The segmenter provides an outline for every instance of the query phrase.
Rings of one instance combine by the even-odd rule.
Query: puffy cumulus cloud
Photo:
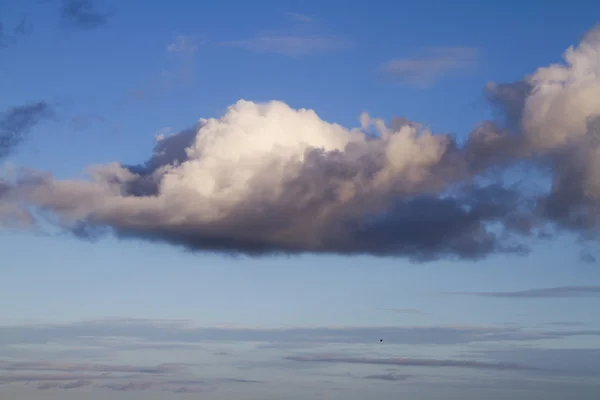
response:
[[[81,234],[94,233],[96,228],[111,227],[121,236],[135,236],[181,244],[193,249],[240,252],[250,254],[311,252],[401,254],[422,257],[452,254],[473,258],[495,250],[515,250],[486,228],[485,223],[505,218],[514,213],[519,198],[499,186],[480,187],[466,186],[452,197],[439,198],[438,194],[450,183],[469,177],[486,163],[476,157],[473,162],[465,161],[463,152],[481,153],[489,145],[488,128],[474,134],[463,150],[459,148],[450,136],[432,134],[427,128],[402,120],[395,120],[388,126],[382,121],[362,114],[360,128],[350,129],[324,121],[312,110],[295,110],[278,101],[261,104],[240,100],[219,119],[202,119],[196,128],[160,140],[151,159],[143,166],[126,166],[115,163],[90,168],[90,181],[57,181],[48,176],[30,174],[20,180],[20,193],[30,202],[58,216],[62,225]],[[366,134],[373,126],[379,134],[375,137]]]
[[[562,226],[581,232],[592,233],[597,231],[599,221],[600,179],[600,88],[600,27],[596,27],[587,33],[577,47],[570,47],[564,54],[564,62],[540,68],[522,82],[492,87],[493,97],[502,107],[508,119],[522,138],[521,151],[543,163],[552,174],[553,181],[550,193],[541,199],[545,215]]]
[[[548,224],[587,233],[598,227],[600,188],[598,139],[600,106],[600,29],[591,30],[577,47],[568,48],[562,63],[541,68],[517,83],[487,85],[486,95],[503,117],[499,123],[483,122],[472,131],[461,145],[450,136],[435,134],[425,127],[398,117],[389,123],[363,113],[358,128],[347,128],[322,120],[313,110],[293,109],[279,101],[258,104],[242,100],[231,106],[221,118],[201,119],[196,127],[159,140],[151,158],[143,165],[129,166],[116,163],[91,167],[88,180],[58,180],[40,173],[28,173],[18,179],[11,193],[55,219],[63,227],[85,237],[107,229],[122,237],[136,237],[173,243],[195,250],[256,254],[305,252],[351,254],[399,255],[424,260],[448,256],[476,259],[494,252],[525,252],[524,236],[545,232]],[[517,164],[530,164],[553,176],[551,192],[535,193],[487,179],[489,171],[505,171]]]

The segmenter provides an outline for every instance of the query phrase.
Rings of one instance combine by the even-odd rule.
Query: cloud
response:
[[[111,383],[99,385],[99,387],[112,390],[113,391],[119,391],[123,392],[138,391],[146,390],[154,386],[156,386],[156,382],[129,382],[127,383]]]
[[[421,310],[416,309],[396,308],[383,308],[382,311],[385,311],[399,314],[418,315],[428,315],[430,314],[426,312]]]
[[[57,215],[66,228],[83,233],[111,227],[121,237],[139,237],[182,245],[191,249],[260,255],[270,253],[317,253],[403,255],[422,260],[450,256],[477,259],[493,251],[521,252],[523,247],[503,241],[486,227],[486,223],[507,221],[505,226],[508,231],[521,232],[521,225],[509,225],[509,221],[528,218],[519,214],[520,198],[509,189],[494,185],[483,187],[465,186],[450,196],[438,197],[448,180],[461,179],[470,167],[464,163],[474,146],[487,147],[478,136],[471,137],[463,158],[450,137],[432,134],[429,130],[410,123],[387,129],[382,122],[363,115],[363,125],[381,126],[382,138],[370,139],[366,134],[323,121],[311,110],[294,110],[279,101],[261,104],[240,100],[223,118],[202,120],[196,130],[183,132],[157,144],[154,155],[145,165],[134,167],[111,164],[93,168],[91,181],[57,181],[42,175],[19,183],[25,201]]]
[[[404,381],[409,379],[413,376],[405,374],[399,374],[389,373],[387,374],[377,374],[365,376],[364,379],[371,380],[393,381]]]
[[[382,70],[388,78],[420,87],[428,87],[434,84],[443,76],[449,73],[459,70],[464,70],[473,67],[478,53],[477,49],[461,47],[448,47],[444,48],[429,48],[422,57],[410,58],[402,58],[391,60],[383,65]]]
[[[26,104],[13,107],[0,113],[0,160],[11,154],[16,148],[26,137],[33,128],[42,121],[53,116],[53,109],[47,102],[36,102],[34,103]]]
[[[10,325],[0,326],[0,346],[54,343],[91,345],[96,349],[111,351],[154,349],[172,350],[166,345],[175,344],[182,349],[186,343],[191,348],[196,349],[205,342],[217,341],[224,342],[252,342],[257,345],[268,344],[281,348],[295,348],[283,344],[295,345],[300,344],[306,348],[313,346],[337,343],[342,344],[369,344],[378,343],[381,337],[388,344],[422,345],[431,344],[443,345],[510,341],[532,341],[583,336],[600,336],[600,331],[591,329],[564,330],[524,329],[518,327],[438,326],[383,326],[363,327],[357,326],[333,327],[291,327],[287,328],[227,327],[196,326],[190,322],[161,321],[126,319],[103,319],[59,324],[50,324]],[[96,365],[81,368],[92,368],[96,371],[103,369],[120,368],[121,372],[142,373],[141,369],[145,371],[157,373],[171,371],[182,366],[166,364],[168,365],[147,367],[125,366],[116,367]],[[43,368],[46,364],[24,364],[29,368]],[[62,370],[80,367],[69,364]],[[63,365],[62,363],[51,363],[52,368]]]
[[[503,292],[458,292],[452,294],[485,297],[514,298],[557,298],[572,297],[595,296],[600,296],[600,286],[565,286],[563,287],[558,287],[535,289],[531,289],[519,291]]]
[[[287,16],[296,24],[292,29],[285,32],[273,32],[242,39],[221,42],[220,44],[226,46],[237,47],[249,51],[261,54],[271,53],[283,55],[289,57],[299,57],[314,54],[346,50],[354,46],[353,42],[340,36],[320,34],[316,31],[314,21],[311,17],[300,13],[288,12]]]
[[[93,0],[62,0],[62,4],[60,8],[60,24],[63,28],[82,30],[87,30],[96,29],[105,26],[114,14],[113,12],[101,11],[97,10]]]
[[[310,35],[264,35],[253,38],[222,42],[223,45],[237,47],[250,51],[258,53],[273,53],[293,57],[304,56],[316,53],[320,53],[348,49],[352,47],[353,43],[340,37],[332,36]]]
[[[569,232],[588,240],[597,240],[600,224],[600,116],[600,28],[590,31],[578,46],[567,49],[564,62],[543,67],[516,83],[487,85],[485,91],[491,105],[505,117],[495,121],[482,121],[460,144],[452,135],[436,134],[426,127],[399,117],[387,123],[363,113],[358,127],[348,128],[321,119],[314,110],[294,109],[279,101],[262,103],[240,100],[218,118],[201,119],[195,128],[160,141],[146,163],[135,166],[114,163],[90,167],[87,180],[55,180],[50,174],[30,172],[14,182],[13,195],[26,205],[53,217],[60,228],[84,237],[96,237],[103,232],[112,232],[121,238],[138,238],[169,243],[192,250],[256,256],[275,254],[323,253],[348,255],[357,254],[404,257],[423,262],[443,258],[477,260],[496,253],[527,254],[530,242],[551,233]],[[523,182],[510,185],[503,183],[502,176],[529,168]],[[552,189],[535,186],[540,175]]]
[[[93,364],[89,363],[82,364],[80,363],[67,363],[49,362],[41,361],[37,362],[25,361],[20,362],[12,361],[4,361],[0,360],[0,370],[5,372],[10,371],[50,371],[73,372],[95,372],[149,374],[165,374],[181,370],[181,365],[175,364],[164,364],[156,366],[142,366]]]
[[[40,390],[57,389],[74,389],[83,387],[91,385],[93,381],[85,380],[78,380],[73,382],[61,383],[50,383],[50,382],[39,384],[36,388]]]
[[[307,15],[293,12],[290,12],[286,14],[293,20],[298,23],[307,24],[309,24],[313,22],[313,18]]]
[[[511,363],[504,363],[488,362],[472,360],[432,359],[396,358],[349,357],[351,356],[287,356],[287,360],[303,362],[328,363],[357,364],[369,364],[374,365],[424,367],[448,367],[477,369],[508,370],[521,371],[524,370],[536,370],[537,368]]]
[[[98,388],[122,392],[142,391],[152,389],[157,389],[175,393],[207,391],[213,389],[216,384],[245,384],[264,383],[261,381],[234,378],[214,378],[207,380],[193,378],[185,368],[189,365],[181,364],[162,364],[155,366],[139,366],[112,364],[80,363],[64,363],[45,361],[0,361],[0,384],[35,383],[38,390],[63,389],[75,389],[92,385]],[[181,380],[180,376],[187,377]]]
[[[190,55],[194,55],[197,51],[200,45],[204,43],[204,41],[201,37],[180,34],[176,37],[174,41],[167,46],[167,51],[171,53],[182,53]]]
[[[7,33],[4,25],[2,21],[0,21],[0,50],[8,47],[15,44],[19,41],[21,37],[29,35],[32,31],[33,27],[30,21],[26,16],[20,20],[18,24],[13,28],[11,33]]]
[[[130,91],[129,96],[136,100],[147,99],[153,97],[164,98],[165,94],[179,85],[187,85],[195,79],[195,69],[196,55],[199,49],[207,40],[200,35],[191,35],[179,34],[167,45],[165,50],[168,56],[167,63],[163,69],[155,76],[151,77],[138,87]]]
[[[490,349],[470,352],[464,356],[492,358],[504,362],[508,361],[543,367],[554,365],[559,369],[562,376],[587,377],[597,378],[600,373],[600,348],[550,348],[523,346],[515,346],[510,348]]]
[[[197,379],[176,379],[179,374],[183,373],[184,364],[163,364],[156,366],[137,366],[113,364],[75,363],[62,363],[43,361],[0,361],[0,384],[35,383],[38,390],[62,389],[75,389],[92,385],[98,388],[123,392],[140,391],[150,389],[159,389],[176,393],[182,390],[193,391],[200,390],[204,391],[208,389],[206,381]],[[214,383],[222,382],[229,383],[248,383],[252,382],[231,378],[215,379]]]

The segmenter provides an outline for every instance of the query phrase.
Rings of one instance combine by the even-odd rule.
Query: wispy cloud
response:
[[[559,298],[572,297],[595,296],[600,296],[600,286],[565,286],[561,287],[557,287],[532,289],[518,291],[498,292],[455,292],[449,293],[456,295],[463,295],[485,297],[510,298]]]
[[[221,45],[236,47],[249,51],[261,54],[269,53],[282,55],[290,57],[297,57],[320,53],[336,51],[346,50],[354,46],[353,42],[340,36],[322,34],[318,32],[313,18],[308,15],[292,12],[286,14],[295,24],[291,30],[275,32],[265,33],[253,37],[221,42]]]
[[[293,12],[286,13],[294,22],[308,24],[313,22],[313,18],[307,15],[299,13]]]
[[[92,374],[66,373],[4,373],[4,371],[0,377],[0,384],[17,383],[25,383],[34,382],[38,383],[55,382],[73,382],[82,380],[89,381],[87,380],[118,379],[118,377],[101,374],[94,375]]]
[[[165,93],[182,84],[187,84],[195,79],[195,63],[197,53],[201,46],[205,44],[206,40],[202,35],[196,34],[179,34],[165,47],[166,54],[165,67],[156,75],[149,78],[140,86],[130,91],[130,96],[137,100],[153,97],[162,97]]]
[[[54,383],[48,382],[37,385],[37,389],[41,390],[56,389],[66,389],[64,390],[80,388],[91,385],[93,381],[87,380],[78,380],[73,382],[61,383]]]
[[[413,376],[406,374],[399,374],[389,373],[387,374],[377,374],[365,376],[364,379],[373,380],[394,381],[404,381],[409,379]]]
[[[430,315],[430,313],[418,309],[406,308],[381,308],[380,310],[399,314],[416,315]]]
[[[393,59],[382,66],[382,70],[386,77],[392,80],[424,88],[432,86],[445,75],[449,73],[467,69],[474,66],[478,53],[477,49],[465,47],[440,47],[426,49],[423,55],[418,57]]]
[[[141,382],[114,383],[110,383],[99,385],[99,387],[109,389],[115,391],[120,391],[125,392],[146,390],[156,385],[158,383],[154,382],[143,381]]]
[[[32,129],[43,120],[51,118],[54,114],[52,106],[45,102],[42,101],[33,103],[16,106],[0,113],[0,159],[4,158],[14,151]]]
[[[99,28],[105,26],[114,14],[114,12],[105,11],[101,11],[96,8],[93,0],[62,0],[62,4],[60,8],[60,26],[67,29],[86,30]]]
[[[273,53],[293,57],[304,56],[317,53],[349,49],[353,46],[352,42],[344,38],[332,36],[308,35],[264,35],[246,39],[222,42],[223,45],[237,47],[257,53]]]
[[[309,356],[290,356],[286,357],[287,360],[303,362],[330,363],[363,364],[395,366],[428,367],[449,367],[479,369],[506,370],[537,370],[538,368],[513,363],[495,362],[489,362],[472,360],[450,359],[426,359],[404,358],[380,358],[364,357],[307,355]]]
[[[171,53],[182,53],[192,55],[196,53],[201,45],[207,41],[199,35],[189,35],[179,34],[167,47],[167,51]]]
[[[72,372],[97,372],[120,373],[153,374],[165,374],[182,370],[182,365],[178,364],[163,364],[155,366],[110,365],[105,364],[81,363],[63,363],[40,361],[36,362],[26,361],[19,362],[13,361],[0,361],[0,371],[49,371]]]
[[[24,16],[19,22],[12,30],[7,31],[2,21],[0,21],[0,50],[8,47],[14,44],[22,37],[27,35],[31,33],[33,29],[33,26],[28,18]]]

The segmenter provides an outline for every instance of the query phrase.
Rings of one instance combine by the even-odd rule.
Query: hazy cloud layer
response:
[[[113,232],[121,238],[133,237],[175,244],[196,251],[209,251],[252,255],[305,253],[370,254],[381,256],[404,256],[421,262],[446,257],[476,260],[495,253],[527,254],[530,241],[553,233],[570,232],[595,241],[600,225],[600,143],[597,139],[600,129],[600,28],[589,32],[578,46],[565,52],[565,62],[543,67],[516,84],[489,84],[485,91],[490,102],[503,117],[496,122],[483,121],[461,145],[450,135],[435,134],[425,127],[399,117],[387,122],[362,114],[359,128],[350,129],[322,120],[313,110],[296,110],[279,101],[258,104],[242,100],[231,106],[221,118],[201,119],[195,128],[161,139],[146,164],[131,166],[115,163],[89,168],[89,180],[54,180],[50,174],[29,172],[16,181],[12,195],[53,217],[59,226],[81,237],[95,237],[103,232]],[[548,177],[550,191],[529,184],[505,185],[498,178],[500,172],[521,167]]]
[[[78,363],[63,363],[44,361],[0,361],[0,384],[35,383],[38,390],[63,389],[76,389],[89,386],[93,384],[98,388],[123,392],[138,391],[154,389],[176,393],[209,391],[217,384],[233,384],[262,383],[257,381],[234,378],[225,378],[205,380],[191,377],[184,364],[163,364],[155,366],[137,366],[112,364]]]
[[[195,326],[190,322],[183,321],[177,322],[128,319],[108,319],[76,322],[64,324],[43,324],[0,326],[0,345],[29,344],[41,344],[52,342],[72,344],[81,343],[93,344],[95,347],[115,350],[168,349],[167,344],[177,345],[181,350],[185,344],[196,347],[203,342],[219,341],[224,342],[246,342],[312,345],[334,343],[361,344],[372,344],[382,339],[388,344],[402,344],[415,345],[435,344],[442,345],[507,341],[533,341],[545,339],[556,339],[580,336],[600,336],[600,331],[591,329],[554,330],[548,329],[524,329],[517,327],[390,326],[386,327],[296,327],[292,328],[208,327]]]
[[[400,58],[389,61],[383,65],[382,70],[387,77],[393,80],[421,87],[428,87],[432,85],[444,75],[450,73],[470,68],[474,66],[478,53],[477,49],[472,48],[454,47],[448,47],[446,48],[431,48],[426,50],[424,55],[420,57],[408,58]]]
[[[94,0],[62,0],[60,11],[60,24],[63,28],[82,30],[86,30],[99,28],[105,26],[113,15],[113,12],[103,11],[98,8]]]
[[[0,370],[5,371],[51,371],[74,372],[100,372],[123,373],[148,374],[165,374],[181,370],[181,365],[168,364],[164,364],[156,366],[144,366],[116,365],[69,363],[47,362],[22,362],[4,361],[0,360]]]
[[[565,286],[563,287],[559,287],[532,289],[519,291],[501,292],[462,292],[454,293],[452,294],[486,297],[513,298],[556,298],[573,297],[596,296],[600,296],[600,286]]]
[[[393,358],[352,357],[348,356],[327,356],[309,355],[303,356],[300,355],[296,356],[289,356],[285,358],[292,361],[306,362],[327,363],[356,364],[364,364],[394,366],[429,367],[445,367],[498,370],[512,370],[516,371],[527,370],[537,370],[538,368],[518,364],[510,363],[488,362],[471,360],[435,359]]]

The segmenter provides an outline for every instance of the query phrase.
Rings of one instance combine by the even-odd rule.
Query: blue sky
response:
[[[250,257],[188,250],[162,242],[104,236],[93,242],[63,232],[54,235],[5,228],[0,231],[2,277],[0,281],[0,395],[13,399],[166,399],[177,398],[238,399],[360,399],[364,398],[455,399],[564,399],[576,390],[583,400],[600,394],[600,320],[596,312],[600,290],[597,264],[582,261],[579,239],[567,234],[548,240],[533,241],[528,256],[492,252],[479,260],[441,258],[420,264],[402,256],[315,254]],[[517,82],[541,68],[561,61],[562,54],[596,24],[600,5],[592,1],[468,2],[324,2],[308,1],[216,2],[87,1],[97,18],[89,20],[60,8],[69,1],[4,1],[0,1],[0,110],[40,101],[48,103],[54,116],[39,123],[3,161],[5,168],[25,167],[52,173],[55,180],[83,178],[86,167],[110,163],[141,164],[150,158],[158,133],[172,134],[193,126],[201,118],[218,118],[240,99],[254,102],[281,101],[293,109],[312,108],[322,120],[357,128],[362,111],[387,121],[398,116],[423,124],[436,133],[456,135],[460,143],[482,121],[493,117],[483,91],[487,82]],[[586,249],[596,254],[593,242]]]

